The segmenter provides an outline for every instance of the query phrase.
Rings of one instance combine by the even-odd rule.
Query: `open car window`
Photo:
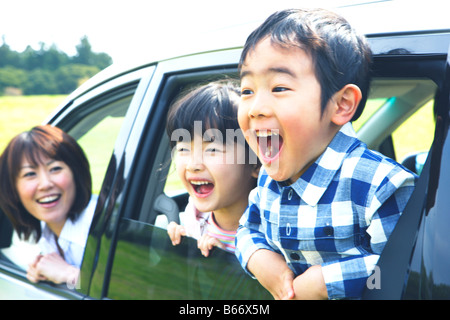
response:
[[[123,124],[124,119],[131,102],[138,83],[134,82],[126,85],[123,89],[104,94],[102,99],[96,99],[83,101],[77,105],[77,100],[70,107],[73,111],[68,114],[65,121],[60,122],[56,125],[60,127],[77,140],[89,160],[93,184],[92,194],[96,197],[98,196],[105,174],[106,169],[110,160],[118,134]],[[1,212],[0,219],[0,227],[2,231],[1,237],[0,262],[6,264],[24,275],[24,273],[28,268],[28,264],[40,253],[40,249],[36,242],[36,238],[32,237],[27,241],[20,239],[5,216]]]
[[[435,122],[434,111],[434,98],[437,91],[437,86],[432,80],[423,78],[375,78],[372,83],[368,101],[362,115],[353,125],[360,139],[367,144],[370,148],[381,152],[400,163],[419,175],[434,137]]]

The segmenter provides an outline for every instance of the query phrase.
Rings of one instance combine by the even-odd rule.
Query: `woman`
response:
[[[0,206],[11,221],[19,237],[29,240],[33,236],[38,242],[41,252],[29,266],[27,277],[31,282],[45,281],[73,284],[77,282],[85,245],[95,206],[95,201],[91,201],[91,187],[92,183],[88,161],[82,149],[74,139],[60,129],[49,125],[35,127],[28,131],[20,134],[11,140],[0,158]]]

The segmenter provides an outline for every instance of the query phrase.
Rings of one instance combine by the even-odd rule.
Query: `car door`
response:
[[[83,148],[89,160],[93,182],[93,194],[98,197],[103,184],[107,169],[112,159],[119,158],[129,134],[129,130],[135,119],[137,110],[144,95],[145,89],[152,75],[154,67],[149,66],[111,78],[92,87],[85,91],[72,95],[59,110],[49,119],[49,123],[60,127],[74,137]],[[76,288],[43,282],[32,284],[25,277],[28,262],[40,252],[35,243],[22,241],[16,236],[7,220],[0,216],[1,235],[0,266],[0,298],[17,299],[58,299],[62,298],[81,299],[86,296],[80,291],[81,285]],[[99,201],[96,210],[102,210],[103,203]]]
[[[115,299],[237,299],[269,297],[268,293],[254,280],[244,273],[233,254],[218,249],[208,258],[202,257],[197,247],[196,240],[186,238],[181,245],[173,247],[169,239],[165,226],[170,219],[177,219],[179,212],[187,204],[187,194],[172,186],[167,176],[170,170],[171,152],[165,130],[165,120],[169,106],[175,97],[186,88],[219,78],[236,76],[237,65],[240,50],[230,50],[185,57],[165,61],[158,64],[129,135],[122,159],[117,159],[117,164],[108,169],[112,172],[110,182],[107,172],[106,177],[108,190],[104,209],[99,215],[88,241],[82,271],[82,290],[91,297]],[[83,290],[83,282],[88,286]]]
[[[449,41],[448,34],[441,33],[430,37],[440,38],[437,43],[429,42],[429,47],[421,47],[419,41],[415,47],[419,50],[411,50],[405,55],[385,57],[393,62],[387,61],[386,66],[396,63],[394,72],[404,73],[409,76],[420,75],[433,80],[437,86],[433,107],[433,114],[435,121],[432,146],[427,153],[426,162],[423,166],[414,192],[383,252],[374,273],[369,277],[363,298],[368,299],[450,299],[450,279],[448,272],[450,265],[450,257],[448,249],[450,245],[447,231],[450,224],[448,212],[449,205],[450,175],[450,143],[448,139],[450,78],[447,48]],[[410,42],[416,39],[413,35],[409,35]],[[384,69],[383,64],[380,57],[379,66]],[[405,69],[398,68],[403,64]],[[417,158],[413,157],[416,164]]]

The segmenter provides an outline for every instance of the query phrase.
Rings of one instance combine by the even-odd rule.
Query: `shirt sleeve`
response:
[[[415,180],[415,176],[405,171],[398,173],[390,179],[385,179],[378,187],[374,197],[372,198],[366,214],[368,225],[364,236],[361,236],[361,241],[366,241],[368,244],[368,249],[366,253],[342,258],[336,261],[322,264],[322,271],[330,299],[351,298],[360,298],[367,284],[367,280],[374,270],[384,247],[409,199],[414,188]]]
[[[244,270],[251,276],[254,277],[247,268],[248,261],[254,252],[261,249],[265,249],[273,251],[276,251],[269,243],[266,238],[264,229],[261,223],[261,217],[259,205],[259,200],[258,187],[250,192],[249,199],[249,205],[240,220],[240,224],[236,236],[236,247],[235,254]]]

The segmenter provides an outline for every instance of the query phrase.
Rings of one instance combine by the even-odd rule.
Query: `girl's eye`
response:
[[[249,89],[244,89],[241,91],[241,95],[248,95],[253,94],[253,91]]]
[[[288,91],[289,89],[285,87],[275,87],[273,90],[273,92],[281,92]]]
[[[223,153],[223,149],[219,147],[210,147],[205,150],[206,152],[211,154],[213,155],[219,153]]]
[[[177,150],[177,152],[182,153],[188,152],[189,150],[188,148],[182,147],[178,147]]]

